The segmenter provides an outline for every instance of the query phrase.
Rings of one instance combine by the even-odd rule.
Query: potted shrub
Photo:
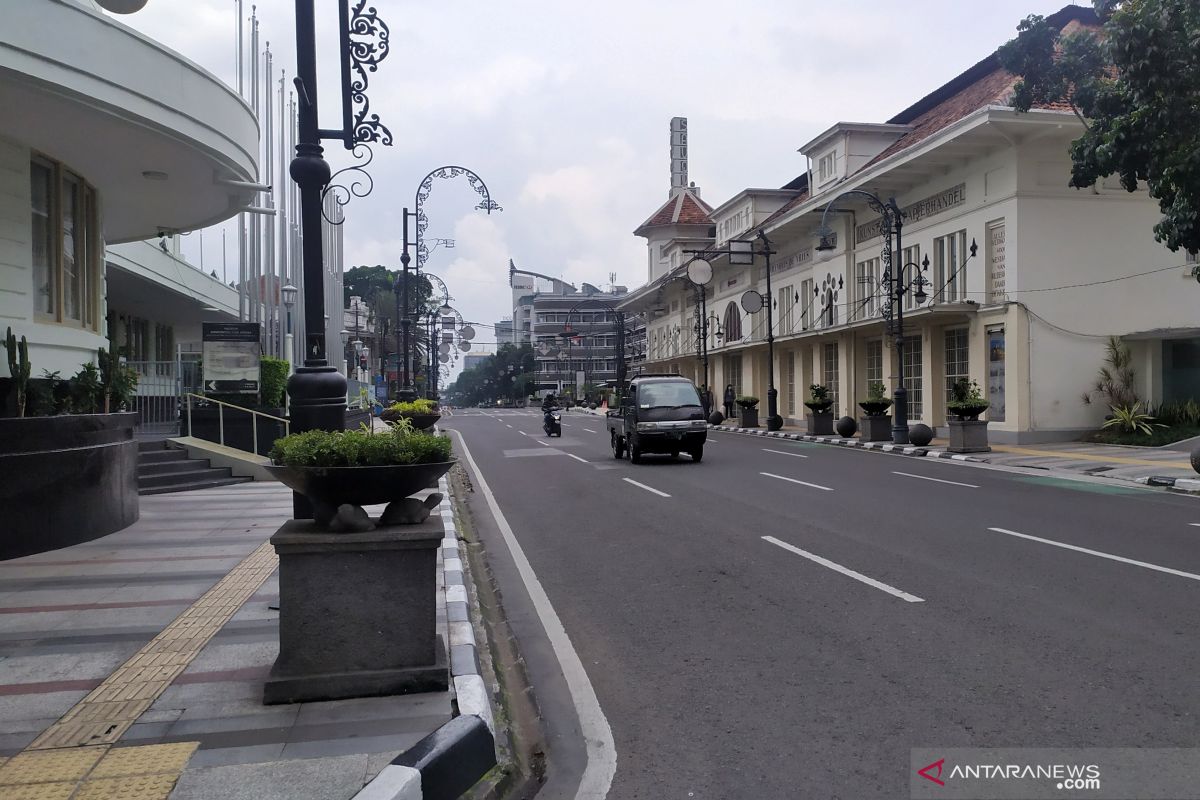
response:
[[[983,397],[977,382],[960,379],[952,386],[948,403],[950,439],[949,451],[958,453],[985,452],[990,450],[987,439],[987,422],[979,419],[980,415],[988,409],[989,402]]]
[[[892,418],[887,412],[893,403],[892,399],[886,396],[886,387],[881,383],[871,383],[868,388],[867,399],[858,403],[864,414],[860,419],[863,442],[892,441]]]
[[[283,483],[312,501],[315,521],[323,527],[330,527],[336,518],[343,523],[343,530],[367,530],[374,526],[360,506],[390,503],[380,519],[385,524],[422,522],[428,515],[428,508],[416,519],[408,518],[414,504],[423,506],[419,501],[405,502],[410,496],[434,483],[454,465],[449,437],[418,431],[408,420],[397,420],[384,432],[375,433],[364,427],[351,431],[328,431],[312,430],[289,435],[276,441],[271,451],[272,465],[267,469]],[[354,520],[363,521],[363,525],[350,525]]]
[[[380,413],[380,419],[390,424],[408,420],[415,429],[422,430],[427,430],[433,427],[440,418],[440,414],[436,409],[436,403],[428,399],[416,399],[411,401],[394,403]]]
[[[807,416],[807,430],[810,435],[833,435],[833,401],[829,396],[829,388],[821,384],[811,384],[810,389],[810,399],[803,404],[811,411]]]
[[[738,396],[735,401],[740,410],[740,415],[739,426],[745,428],[759,427],[757,407],[759,402],[759,398],[752,396]]]

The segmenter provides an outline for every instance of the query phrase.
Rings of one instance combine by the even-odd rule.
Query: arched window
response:
[[[725,337],[725,341],[731,343],[740,341],[742,337],[741,315],[741,311],[736,303],[731,302],[727,305],[724,317],[723,324]]]

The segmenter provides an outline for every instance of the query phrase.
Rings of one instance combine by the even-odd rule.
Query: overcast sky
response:
[[[425,206],[431,224],[427,236],[455,238],[456,249],[434,251],[427,267],[445,279],[460,311],[468,319],[491,324],[510,311],[506,263],[576,282],[607,285],[609,273],[631,288],[646,282],[646,245],[631,232],[668,198],[670,117],[689,118],[689,176],[714,206],[746,187],[781,187],[807,168],[796,148],[837,121],[882,122],[978,61],[1015,34],[1016,24],[1029,13],[1050,14],[1066,4],[1060,0],[948,0],[801,2],[794,0],[610,0],[600,3],[513,0],[429,2],[370,0],[391,29],[392,54],[371,78],[370,103],[396,136],[393,148],[375,148],[374,193],[347,206],[346,263],[399,266],[401,207],[412,206],[417,184],[433,167],[458,163],[479,173],[504,211],[489,216],[473,209],[478,199],[463,180],[438,182]],[[231,84],[235,81],[236,0],[149,0],[145,10],[121,20],[189,57]],[[336,1],[317,0],[322,125],[337,126]],[[271,43],[277,65],[294,74],[294,3],[290,0],[259,0],[262,39]],[[205,268],[221,270],[220,232],[205,236]],[[185,238],[185,253],[197,261],[199,236]],[[484,328],[477,341],[494,342],[490,328]],[[342,156],[330,142],[335,169]],[[230,238],[229,263],[237,263]]]

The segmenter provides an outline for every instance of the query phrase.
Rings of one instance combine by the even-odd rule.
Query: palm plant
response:
[[[1155,422],[1155,417],[1144,411],[1141,402],[1136,402],[1131,406],[1111,406],[1112,416],[1102,424],[1104,428],[1116,428],[1122,432],[1129,433],[1137,433],[1149,436],[1153,431],[1153,427],[1168,427],[1160,423]]]
[[[1095,396],[1103,397],[1107,405],[1114,409],[1121,408],[1129,409],[1140,402],[1135,387],[1135,374],[1132,351],[1118,336],[1111,336],[1106,345],[1106,352],[1103,364],[1097,373],[1097,377],[1092,389],[1082,395],[1083,404],[1090,404]]]

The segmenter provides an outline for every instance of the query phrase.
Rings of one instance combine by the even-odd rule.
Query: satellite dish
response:
[[[95,0],[99,5],[106,10],[119,14],[129,14],[134,13],[142,9],[146,4],[148,0]]]
[[[687,276],[692,283],[702,286],[707,285],[711,280],[713,276],[713,269],[711,263],[703,259],[697,259],[689,263],[687,270]]]
[[[439,353],[443,355],[448,355],[451,348],[449,343],[444,342],[439,345]]]
[[[442,354],[438,356],[438,361],[443,364],[449,363],[451,357],[447,354]]]
[[[459,335],[464,339],[470,341],[475,337],[475,331],[473,327],[469,325],[464,325],[459,331]]]
[[[471,342],[463,340],[459,343],[458,347],[462,352],[466,352],[470,351],[471,347]]]
[[[744,311],[752,314],[761,310],[763,306],[763,300],[761,294],[754,290],[747,290],[741,297],[740,304]]]

